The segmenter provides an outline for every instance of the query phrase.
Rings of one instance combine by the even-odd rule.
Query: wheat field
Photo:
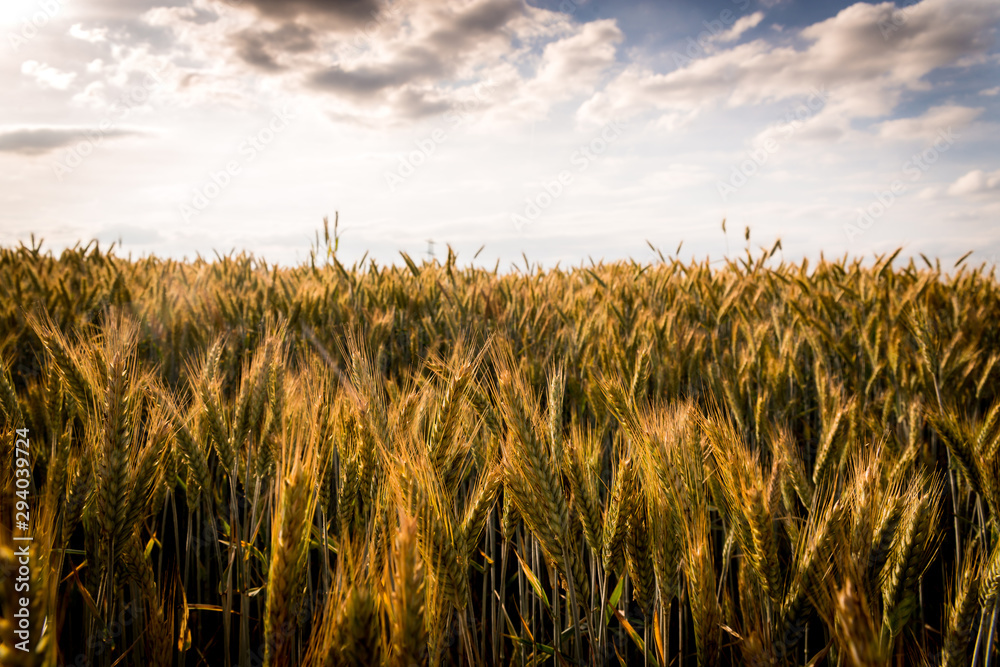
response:
[[[443,261],[342,265],[327,235],[302,267],[276,267],[242,253],[184,262],[153,257],[131,260],[91,243],[54,254],[35,244],[0,250],[0,430],[7,453],[19,428],[30,432],[30,651],[16,649],[16,612],[15,469],[5,455],[0,530],[2,665],[194,666],[307,665],[985,665],[995,658],[1000,577],[1000,367],[1000,290],[992,270],[883,257],[786,264],[771,248],[714,264],[673,259],[504,272],[461,266],[452,252]]]

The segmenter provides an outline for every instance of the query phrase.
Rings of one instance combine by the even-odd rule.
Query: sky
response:
[[[781,258],[871,257],[903,247],[903,256],[926,255],[950,264],[971,250],[973,263],[996,263],[1000,253],[1000,0],[924,0],[910,4],[776,0],[1,0],[0,31],[0,245],[26,244],[33,233],[54,250],[93,240],[120,243],[120,253],[194,258],[245,250],[282,265],[306,261],[324,217],[339,215],[340,259],[399,263],[401,250],[419,259],[454,248],[461,264],[572,266],[628,258],[646,262],[663,255],[716,260],[781,243]]]

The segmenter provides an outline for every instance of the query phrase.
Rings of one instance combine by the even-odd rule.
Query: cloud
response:
[[[324,17],[355,26],[371,20],[379,15],[381,8],[380,3],[373,0],[230,0],[224,4],[254,9],[264,16],[285,19],[303,16],[314,17]]]
[[[1000,95],[1000,86],[996,86],[988,89],[985,89],[979,92],[979,95],[984,96],[995,96]]]
[[[415,113],[434,114],[462,104],[477,80],[505,90],[479,107],[493,119],[520,120],[544,118],[552,105],[576,95],[589,93],[616,62],[617,46],[625,38],[614,20],[600,20],[579,24],[558,13],[529,7],[521,0],[478,0],[470,3],[425,5],[392,35],[370,35],[370,48],[355,60],[345,59],[311,75],[309,86],[361,105],[377,104],[393,117],[417,117]],[[421,105],[399,104],[404,100],[421,100]]]
[[[943,131],[949,129],[959,129],[965,127],[979,116],[985,109],[981,107],[977,108],[964,107],[959,105],[949,104],[930,108],[927,112],[920,116],[909,118],[901,118],[883,122],[878,125],[878,135],[885,139],[903,141],[932,141]]]
[[[548,86],[579,88],[590,88],[597,83],[601,75],[615,62],[616,52],[616,45],[625,38],[613,20],[601,20],[585,24],[576,35],[547,44],[534,82]]]
[[[287,23],[276,29],[264,30],[249,28],[234,35],[233,42],[240,58],[249,64],[262,70],[274,72],[286,69],[280,62],[283,54],[294,54],[310,52],[317,48],[313,33],[310,28],[293,23]]]
[[[154,7],[183,6],[190,4],[190,0],[88,0],[88,3],[80,3],[75,9],[79,11],[86,10],[89,17],[94,18],[101,17],[105,18],[112,17],[123,18],[133,17],[137,11],[141,12]],[[242,0],[230,0],[230,2],[237,3]]]
[[[408,84],[427,82],[445,76],[448,66],[431,51],[417,46],[408,49],[408,56],[385,62],[357,67],[346,68],[338,64],[313,74],[309,79],[310,86],[321,91],[340,94],[359,100],[370,99],[381,94],[386,88],[398,88]]]
[[[736,41],[747,31],[757,26],[764,19],[764,12],[759,11],[749,15],[741,17],[726,31],[713,38],[713,41],[724,43],[728,43]]]
[[[103,131],[97,128],[77,127],[0,127],[0,151],[25,155],[38,155],[47,153],[91,137],[116,138],[140,134],[141,131],[133,129],[114,129]]]
[[[67,90],[70,85],[77,75],[75,72],[63,72],[56,68],[34,60],[26,60],[21,67],[21,72],[26,75],[33,77],[40,86],[44,88],[50,88],[58,90]]]
[[[379,55],[363,59],[360,64],[337,63],[313,73],[309,79],[310,86],[317,90],[346,95],[357,100],[378,96],[386,89],[416,84],[430,84],[457,76],[467,67],[485,64],[483,55],[497,56],[508,50],[510,38],[502,33],[511,21],[524,13],[522,0],[479,0],[457,8],[444,5],[434,9],[425,8],[419,17],[411,17],[411,23],[417,23],[416,28],[401,33],[397,39],[382,41]]]
[[[481,83],[504,92],[475,103],[477,114],[509,120],[544,117],[554,103],[591,92],[615,61],[622,34],[613,19],[580,23],[564,13],[537,8],[522,0],[403,0],[382,4],[309,2],[273,3],[260,0],[193,0],[191,6],[155,8],[143,16],[148,25],[172,32],[174,41],[169,89],[182,104],[199,104],[207,101],[254,105],[265,87],[270,94],[307,98],[331,120],[375,127],[395,126],[466,107]],[[350,24],[335,17],[373,11],[363,23]]]
[[[107,42],[108,27],[88,29],[83,28],[82,24],[77,23],[71,26],[69,32],[70,36],[80,40],[92,43]]]
[[[986,194],[1000,191],[1000,170],[989,172],[985,172],[979,168],[968,172],[953,183],[947,190],[948,194],[957,196]]]
[[[598,20],[583,25],[576,34],[548,43],[545,47],[532,77],[526,78],[515,76],[507,85],[515,92],[494,112],[493,117],[503,116],[508,120],[537,120],[544,117],[553,104],[569,99],[577,95],[587,94],[599,84],[606,73],[616,62],[617,45],[625,38],[613,20]]]
[[[810,87],[830,90],[831,98],[824,113],[837,117],[845,129],[854,118],[872,118],[889,114],[897,106],[904,90],[926,90],[930,86],[922,77],[933,71],[982,57],[989,51],[995,26],[1000,20],[1000,5],[990,0],[926,0],[907,8],[906,16],[897,29],[883,36],[879,26],[893,21],[896,10],[892,3],[851,5],[831,18],[803,28],[789,42],[774,44],[762,39],[715,52],[689,62],[678,53],[678,70],[660,74],[632,64],[603,90],[596,93],[579,109],[579,115],[601,123],[614,116],[633,115],[651,110],[664,112],[762,104],[808,94]]]

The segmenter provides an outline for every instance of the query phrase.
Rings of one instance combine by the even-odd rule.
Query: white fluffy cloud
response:
[[[880,137],[891,140],[928,142],[934,140],[942,131],[950,129],[958,130],[965,127],[982,114],[984,107],[973,108],[952,104],[931,107],[927,112],[917,117],[901,118],[883,122],[878,125],[878,133]]]
[[[930,85],[922,79],[931,71],[983,58],[991,44],[991,30],[1000,20],[1000,4],[990,0],[926,0],[908,8],[903,18],[892,3],[854,4],[831,18],[804,28],[787,43],[774,43],[761,39],[706,55],[667,73],[657,73],[633,64],[604,89],[596,93],[580,108],[580,115],[601,122],[614,116],[638,114],[651,109],[663,112],[702,110],[712,107],[753,105],[798,97],[818,88],[830,91],[830,99],[824,113],[839,118],[843,127],[855,118],[875,118],[892,113],[904,91],[926,90]]]
[[[71,26],[69,33],[70,36],[83,41],[92,43],[105,42],[107,41],[108,28],[99,28],[85,29],[82,24],[76,23]]]
[[[965,195],[976,195],[1000,192],[1000,169],[992,172],[986,172],[980,169],[976,169],[968,172],[953,183],[948,189],[948,194],[960,196]]]
[[[764,17],[764,12],[759,11],[746,16],[741,17],[735,21],[729,29],[713,38],[713,41],[724,43],[730,43],[738,40],[744,33],[760,24]]]
[[[28,60],[22,63],[21,70],[22,73],[35,79],[39,86],[59,90],[67,90],[77,75],[73,72],[65,72],[60,70],[45,63],[41,63],[34,60]]]

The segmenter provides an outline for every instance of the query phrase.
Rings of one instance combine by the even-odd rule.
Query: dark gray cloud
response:
[[[450,68],[446,63],[445,55],[420,46],[411,46],[403,50],[398,57],[388,62],[370,65],[365,65],[349,70],[337,65],[322,71],[316,72],[310,79],[310,83],[315,89],[343,94],[352,97],[364,98],[380,93],[387,88],[397,88],[405,85],[444,77]]]
[[[449,50],[463,50],[475,45],[483,38],[498,33],[512,20],[523,13],[525,4],[522,0],[487,0],[472,5],[456,15],[451,23],[443,26],[431,34],[428,41],[442,49]]]
[[[433,93],[408,88],[398,92],[394,97],[394,106],[398,112],[405,117],[416,119],[438,115],[452,108],[452,104]]]
[[[439,115],[454,108],[454,104],[434,91],[417,89],[413,87],[390,91],[382,98],[385,104],[392,108],[395,119],[417,120]],[[353,113],[343,113],[332,111],[326,114],[333,122],[358,123],[372,127],[382,126],[386,123],[385,119],[378,120]]]
[[[275,30],[245,30],[233,36],[233,43],[240,58],[249,64],[262,70],[274,72],[286,69],[279,61],[283,53],[305,53],[317,48],[311,29],[292,23],[287,23]]]
[[[98,128],[70,127],[40,127],[38,128],[0,128],[0,152],[8,152],[26,155],[40,155],[82,141],[88,140],[95,142],[110,138],[117,138],[140,134],[139,130],[113,129],[102,131]]]
[[[523,0],[483,0],[471,4],[450,15],[440,15],[440,23],[429,33],[416,37],[414,43],[398,50],[382,62],[363,65],[348,69],[338,64],[313,74],[308,80],[313,88],[358,99],[370,98],[383,95],[385,90],[445,79],[454,74],[474,51],[491,37],[503,34],[505,29],[514,19],[523,14],[525,7]]]
[[[254,8],[263,15],[282,18],[291,18],[299,16],[323,16],[352,25],[361,25],[377,16],[380,10],[381,3],[376,0],[227,0],[226,4],[238,7]]]

